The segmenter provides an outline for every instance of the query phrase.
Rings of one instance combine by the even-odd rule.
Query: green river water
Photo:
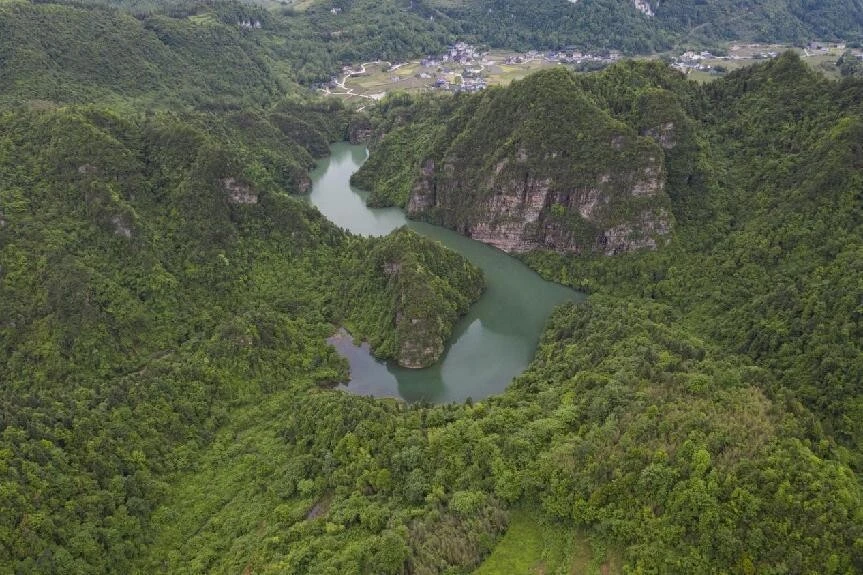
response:
[[[441,227],[408,220],[400,208],[373,209],[366,206],[364,192],[350,186],[349,180],[367,158],[368,152],[364,146],[341,143],[332,145],[331,156],[322,160],[312,173],[313,186],[309,199],[331,222],[358,235],[385,235],[403,225],[458,252],[483,270],[488,287],[480,299],[458,323],[442,358],[432,367],[417,370],[402,368],[390,362],[379,361],[370,354],[367,344],[356,346],[344,331],[329,340],[350,362],[351,380],[343,387],[352,393],[382,397],[398,397],[410,402],[422,400],[438,403],[480,399],[503,391],[513,378],[522,372],[532,359],[546,320],[555,307],[567,301],[581,301],[584,294],[544,280],[519,261],[496,249]]]

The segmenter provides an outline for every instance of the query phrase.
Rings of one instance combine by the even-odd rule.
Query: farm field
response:
[[[436,90],[435,83],[441,79],[451,85],[459,83],[465,69],[462,64],[437,64],[433,66],[423,66],[421,60],[401,63],[379,62],[369,62],[354,66],[351,72],[343,71],[339,78],[337,85],[325,88],[323,92],[349,100],[368,99],[375,100],[392,91],[402,91],[415,92],[429,90]],[[546,60],[541,54],[530,57],[514,52],[500,51],[488,52],[481,62],[467,67],[482,70],[481,74],[488,85],[506,85],[515,80],[520,79],[537,70],[564,65],[558,62]],[[506,62],[520,57],[521,62]]]
[[[539,70],[560,66],[575,67],[571,64],[551,59],[541,52],[522,53],[501,50],[493,50],[483,54],[482,60],[468,64],[448,62],[434,62],[430,65],[424,65],[425,60],[394,63],[381,61],[362,63],[346,69],[328,86],[321,89],[324,93],[350,101],[377,100],[392,91],[418,92],[435,90],[446,91],[461,84],[466,77],[481,77],[485,86],[503,86]],[[798,53],[806,63],[831,78],[838,79],[839,75],[834,63],[844,51],[844,47],[828,43],[819,49],[797,48],[780,44],[733,44],[728,47],[728,57],[711,56],[700,59],[698,63],[724,72],[707,71],[691,67],[683,70],[689,78],[701,82],[710,82],[727,73],[773,57],[789,49]],[[638,59],[654,59],[660,56],[651,56]]]

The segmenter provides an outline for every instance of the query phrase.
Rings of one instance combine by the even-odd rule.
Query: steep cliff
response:
[[[511,253],[548,249],[562,252],[614,254],[662,246],[671,236],[674,220],[666,187],[668,154],[677,146],[678,127],[673,118],[658,118],[648,109],[634,118],[613,115],[613,110],[598,104],[601,94],[564,69],[535,74],[504,89],[492,89],[483,94],[462,98],[447,118],[395,128],[382,141],[355,181],[372,189],[371,203],[380,204],[392,203],[404,206],[411,216],[445,226]]]
[[[458,254],[405,228],[401,228],[386,237],[362,241],[356,247],[363,253],[352,260],[344,276],[347,283],[345,303],[351,311],[344,320],[355,336],[368,340],[376,357],[395,360],[402,367],[417,368],[427,367],[439,359],[457,320],[482,293],[484,282],[481,271]]]

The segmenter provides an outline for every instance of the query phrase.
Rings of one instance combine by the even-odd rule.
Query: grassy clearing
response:
[[[587,535],[580,530],[551,521],[538,512],[521,509],[512,513],[509,529],[490,555],[472,575],[617,575],[622,573],[622,562],[618,553],[597,553]]]
[[[319,0],[294,0],[292,1],[286,0],[282,1],[272,1],[271,4],[276,4],[290,7],[295,10],[299,12],[305,11],[310,7],[319,2]]]
[[[209,12],[205,12],[205,13],[189,16],[188,20],[193,23],[199,25],[205,26],[218,24],[218,20],[215,14]]]
[[[487,560],[475,571],[474,575],[532,574],[544,572],[543,550],[544,546],[542,528],[532,515],[524,511],[519,511],[512,514],[510,526],[504,537],[498,544]]]
[[[539,60],[520,64],[498,64],[494,67],[500,72],[488,75],[488,83],[494,85],[506,85],[513,81],[521,79],[531,73],[541,69],[560,65],[556,63],[551,63],[544,61]]]

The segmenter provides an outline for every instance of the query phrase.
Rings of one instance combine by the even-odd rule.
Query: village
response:
[[[324,94],[349,99],[379,100],[392,91],[437,91],[455,93],[472,93],[481,91],[492,85],[505,85],[539,69],[562,65],[578,71],[589,71],[601,69],[623,58],[622,53],[615,51],[590,51],[571,46],[559,50],[518,52],[498,50],[487,50],[461,41],[455,43],[442,53],[425,56],[416,61],[396,63],[384,61],[374,61],[344,67],[341,74],[317,88]],[[688,50],[675,56],[651,56],[665,59],[671,66],[698,81],[707,81],[738,68],[763,60],[774,58],[786,50],[794,49],[813,66],[829,67],[846,49],[845,44],[812,42],[803,48],[774,44],[732,44],[720,52]],[[859,50],[854,50],[855,55],[863,57]]]
[[[830,67],[847,49],[845,44],[813,41],[802,47],[774,44],[769,45],[753,43],[749,44],[732,44],[721,54],[715,54],[709,51],[696,51],[690,50],[670,59],[671,66],[697,80],[707,80],[761,60],[773,59],[786,50],[792,49],[814,67],[818,67],[823,71],[830,72]],[[859,58],[863,58],[863,52],[857,48],[851,51]]]
[[[574,47],[548,52],[531,51],[524,53],[510,54],[487,52],[481,52],[475,47],[463,42],[458,42],[451,47],[448,52],[436,57],[427,57],[420,60],[420,65],[424,70],[417,73],[420,79],[434,79],[433,88],[455,92],[474,92],[486,88],[490,77],[499,75],[505,67],[529,67],[533,64],[539,67],[560,64],[579,64],[588,62],[597,63],[602,67],[612,63],[621,57],[620,52],[607,52],[603,54],[593,54],[583,52]],[[455,70],[461,66],[460,72]]]
[[[328,95],[376,100],[393,90],[415,91],[430,90],[457,93],[471,93],[483,90],[491,85],[506,84],[538,69],[559,65],[584,66],[590,69],[600,69],[618,60],[623,56],[616,51],[595,53],[583,51],[573,47],[552,51],[530,51],[522,53],[507,51],[486,51],[465,42],[457,42],[440,54],[428,55],[415,62],[394,63],[379,61],[368,62],[343,68],[341,76],[332,78],[329,83],[319,87],[320,91]]]

